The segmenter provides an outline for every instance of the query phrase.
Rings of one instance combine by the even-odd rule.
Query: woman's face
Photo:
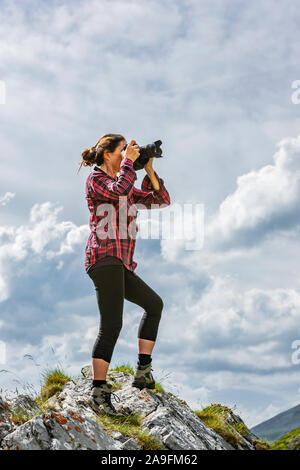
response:
[[[120,167],[121,162],[124,157],[126,151],[122,152],[124,145],[128,144],[127,143],[126,140],[122,140],[124,141],[121,141],[113,153],[112,151],[108,156],[110,164],[115,168],[119,169]]]

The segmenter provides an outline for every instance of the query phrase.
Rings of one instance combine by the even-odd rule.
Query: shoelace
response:
[[[106,401],[113,410],[115,410],[114,407],[111,402],[111,394],[115,400],[119,402],[120,402],[120,399],[116,393],[112,392],[105,392],[105,399]]]

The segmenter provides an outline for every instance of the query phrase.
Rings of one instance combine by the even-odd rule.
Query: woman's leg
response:
[[[144,312],[139,325],[138,334],[138,345],[140,354],[151,354],[156,340],[163,307],[163,302],[160,296],[136,274],[136,276],[125,268],[124,272],[125,276],[125,299],[140,306],[144,309]]]
[[[110,363],[114,348],[122,327],[122,323],[125,287],[124,276],[124,267],[121,265],[108,265],[95,268],[89,274],[95,286],[97,300],[100,316],[100,323],[99,332],[93,347],[92,354],[93,376],[93,380],[106,380],[107,371]]]

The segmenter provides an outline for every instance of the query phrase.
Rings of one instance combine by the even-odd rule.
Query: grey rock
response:
[[[105,450],[115,449],[138,450],[143,449],[136,439],[116,431],[106,433],[101,425],[101,421],[96,420],[97,416],[88,403],[92,386],[92,369],[90,365],[81,368],[82,376],[72,379],[65,384],[64,390],[49,399],[47,403],[50,407],[55,407],[56,411],[50,410],[43,415],[39,414],[20,426],[14,427],[9,419],[8,411],[2,407],[2,413],[5,419],[0,427],[0,439],[2,430],[2,442],[0,447],[9,449],[58,450],[62,449]],[[142,418],[141,429],[156,439],[165,450],[235,450],[232,446],[213,430],[205,425],[203,421],[187,406],[171,393],[155,393],[149,389],[145,388],[141,390],[132,386],[133,376],[129,373],[117,371],[110,371],[107,375],[107,382],[119,384],[120,388],[113,391],[120,401],[115,401],[112,395],[112,402],[117,410],[129,413],[138,413]],[[242,436],[235,430],[241,441],[240,449],[254,450],[253,441],[258,438],[244,427]],[[13,407],[20,406],[26,410],[38,411],[34,403],[24,396],[11,403]],[[233,429],[234,423],[243,423],[239,416],[232,413],[226,417],[229,426]],[[0,402],[0,417],[1,415],[1,400]]]
[[[238,445],[238,449],[241,450],[245,449],[246,450],[253,450],[255,449],[254,442],[259,439],[256,435],[247,428],[243,426],[244,432],[243,430],[243,434],[239,433],[234,427],[234,425],[245,425],[241,418],[232,411],[230,412],[226,412],[225,417],[226,422],[229,426],[232,432],[236,434],[242,443]]]
[[[124,436],[121,432],[116,431],[112,431],[110,434],[110,435],[113,439],[118,440],[121,444],[121,448],[127,450],[141,450],[141,446],[139,446],[137,442],[132,438],[128,438],[128,436]]]
[[[21,411],[25,413],[31,414],[38,413],[40,410],[39,406],[35,403],[35,401],[28,395],[22,394],[18,396],[13,398],[7,399],[7,402],[11,410],[16,411]]]
[[[5,436],[9,433],[13,432],[16,428],[16,427],[12,420],[11,415],[11,411],[10,407],[6,401],[4,401],[0,396],[0,448],[2,445],[2,441]]]
[[[120,444],[105,433],[101,426],[91,419],[80,415],[74,410],[69,408],[60,413],[50,411],[42,415],[37,416],[18,427],[16,431],[7,435],[2,441],[8,450],[106,450],[121,449]]]
[[[286,449],[289,450],[300,450],[300,435],[299,435],[292,438],[287,445]]]

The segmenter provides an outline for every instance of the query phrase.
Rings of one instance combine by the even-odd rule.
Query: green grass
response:
[[[231,412],[232,410],[228,407],[217,404],[211,404],[210,406],[206,407],[201,410],[194,411],[197,416],[209,427],[213,429],[216,433],[223,437],[225,441],[232,445],[237,450],[239,443],[241,446],[242,441],[239,437],[225,421],[225,412]]]
[[[284,435],[278,439],[273,443],[271,445],[272,450],[287,450],[287,446],[292,438],[293,438],[300,435],[300,427],[297,428]]]
[[[271,444],[268,441],[264,440],[255,440],[254,443],[255,449],[258,450],[272,450]]]
[[[141,425],[144,418],[140,415],[136,413],[133,413],[127,416],[113,416],[101,413],[100,412],[97,416],[96,420],[101,426],[107,434],[111,434],[113,431],[117,431],[121,433],[125,436],[129,438],[134,438],[142,448],[142,450],[164,450],[166,449],[155,437],[151,435],[145,430],[141,430]]]
[[[228,407],[224,405],[218,404],[212,404],[206,407],[199,411],[199,410],[194,411],[197,416],[209,427],[213,429],[216,433],[223,437],[225,441],[232,445],[235,449],[239,449],[239,445],[244,445],[241,439],[234,431],[234,430],[238,432],[241,436],[247,435],[248,431],[247,426],[243,423],[234,423],[231,427],[226,421],[226,417],[227,413],[232,413],[232,410]],[[253,444],[256,450],[270,450],[270,445],[267,441],[256,440]]]
[[[233,423],[232,426],[237,432],[243,436],[243,437],[247,435],[249,431],[245,424],[242,422],[238,423]]]
[[[134,368],[129,364],[131,363],[127,363],[123,364],[120,364],[112,368],[109,368],[108,373],[114,371],[118,371],[122,372],[129,373],[132,375],[134,375]]]
[[[72,378],[64,373],[62,369],[58,368],[53,369],[45,371],[42,375],[44,380],[41,390],[40,395],[37,399],[41,402],[44,402],[54,395],[61,392],[64,388],[65,384],[72,379]],[[39,404],[38,402],[37,400],[37,404]]]

